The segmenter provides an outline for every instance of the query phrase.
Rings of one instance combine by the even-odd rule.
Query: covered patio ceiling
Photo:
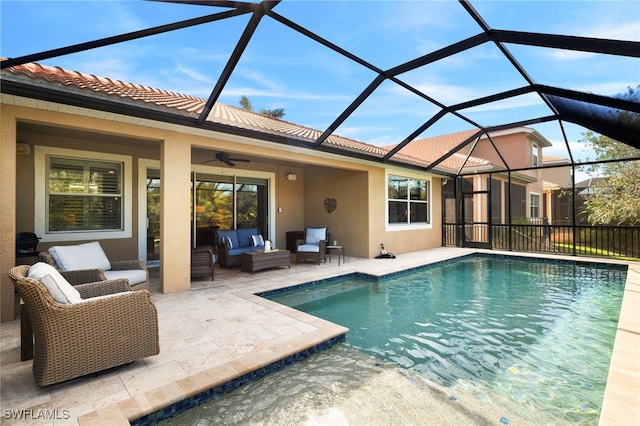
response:
[[[537,8],[548,8],[548,33],[543,22],[530,22],[529,17],[517,14],[520,2],[429,2],[384,2],[390,13],[384,21],[369,21],[367,9],[381,2],[221,1],[193,0],[147,2],[149,12],[172,10],[181,19],[107,37],[78,42],[33,53],[3,52],[2,69],[32,62],[59,61],[91,51],[112,55],[110,47],[189,32],[193,46],[217,59],[203,64],[212,86],[200,116],[190,118],[132,105],[127,113],[136,116],[218,131],[255,136],[255,132],[212,124],[210,116],[215,103],[239,99],[244,74],[268,66],[263,72],[276,77],[279,69],[300,67],[299,72],[308,74],[307,86],[286,86],[286,93],[304,93],[311,101],[294,108],[282,97],[279,104],[259,91],[246,88],[250,100],[283,107],[288,121],[320,130],[314,141],[297,141],[295,136],[278,137],[265,132],[264,140],[331,152],[336,152],[326,141],[335,134],[389,149],[384,156],[342,151],[338,153],[385,163],[404,163],[396,157],[412,141],[471,129],[475,131],[427,165],[414,167],[442,174],[438,166],[449,157],[473,144],[481,137],[512,128],[530,126],[549,139],[550,127],[562,137],[554,138],[571,165],[589,162],[572,151],[575,140],[566,129],[590,130],[640,149],[640,46],[638,28],[630,39],[603,38],[553,32],[564,17],[554,17],[554,3],[538,2]],[[600,93],[602,87],[589,87],[588,71],[568,61],[563,76],[542,72],[532,65],[546,57],[540,52],[569,57],[577,55],[589,56],[600,67],[619,67],[620,78],[609,83],[630,82],[614,89],[615,93]],[[397,39],[392,30],[402,12],[407,27],[406,16],[424,17],[439,14],[440,22],[425,20],[424,26],[433,28],[429,41],[422,37]],[[76,104],[83,103],[68,93],[65,98],[3,81],[2,92]],[[332,72],[342,67],[345,81],[319,84],[314,75]],[[456,90],[447,90],[437,76],[443,70],[457,75]],[[168,61],[187,61],[186,49],[162,51]],[[400,44],[415,44],[421,55],[407,58],[398,53]],[[340,102],[322,102],[325,93],[340,94]],[[366,126],[379,128],[374,135],[352,131]],[[497,29],[478,11],[484,8],[496,23]],[[379,44],[378,55],[361,46]],[[93,107],[109,109],[94,100]],[[181,88],[160,87],[178,92]],[[532,32],[527,25],[540,27]],[[99,68],[91,72],[102,76]]]

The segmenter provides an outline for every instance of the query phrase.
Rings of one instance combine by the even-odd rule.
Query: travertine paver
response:
[[[16,410],[23,412],[41,410],[56,414],[60,418],[36,421],[38,425],[54,424],[111,425],[127,424],[127,418],[133,419],[217,385],[343,332],[343,328],[258,297],[254,293],[357,271],[380,275],[470,253],[469,249],[439,248],[426,251],[398,255],[396,259],[390,260],[348,258],[346,264],[328,263],[324,265],[291,263],[292,268],[262,271],[254,275],[235,270],[217,269],[215,282],[193,281],[191,291],[160,295],[157,270],[152,270],[154,302],[158,308],[161,354],[101,374],[42,389],[35,385],[31,371],[31,361],[19,362],[19,320],[0,324],[1,366],[0,402],[3,410]],[[640,318],[637,314],[640,303],[640,263],[631,263],[601,421],[602,424],[627,424],[640,419]],[[3,414],[3,424],[24,424],[24,420],[17,420]]]

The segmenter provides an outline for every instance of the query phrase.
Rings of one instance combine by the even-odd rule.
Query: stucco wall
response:
[[[303,167],[283,166],[278,166],[276,178],[276,243],[277,248],[286,249],[286,233],[290,231],[296,231],[304,229],[304,204],[305,200],[304,189],[305,177]],[[288,180],[285,176],[290,173],[295,174],[296,178],[294,181]]]
[[[434,180],[432,187],[432,228],[391,232],[385,229],[386,195],[386,170],[379,165],[262,141],[192,130],[184,132],[178,127],[106,113],[50,105],[45,102],[31,104],[27,103],[30,107],[2,104],[2,155],[1,164],[2,190],[0,226],[2,233],[2,320],[14,319],[14,289],[5,272],[15,263],[15,232],[34,230],[35,190],[34,145],[122,155],[132,158],[132,233],[130,238],[100,240],[107,254],[113,260],[138,258],[139,225],[138,210],[138,159],[156,160],[167,177],[177,181],[169,190],[164,184],[161,194],[163,209],[172,209],[177,202],[182,206],[169,214],[163,212],[162,226],[166,235],[161,237],[161,277],[167,269],[181,276],[168,275],[170,286],[163,285],[163,291],[179,291],[188,288],[189,238],[186,234],[190,221],[188,206],[182,205],[189,197],[188,172],[183,169],[193,164],[203,164],[189,155],[194,148],[247,153],[259,158],[241,167],[271,173],[275,178],[275,220],[277,248],[286,248],[286,231],[303,230],[305,226],[329,226],[333,238],[346,247],[349,256],[372,257],[379,253],[379,244],[383,242],[396,253],[438,246],[440,242],[440,180]],[[51,131],[52,127],[79,130],[85,133],[71,137]],[[329,214],[324,207],[325,197],[337,200],[337,209]],[[16,155],[16,140],[29,146],[30,154]],[[41,242],[41,251],[59,242]],[[296,180],[286,180],[286,173],[296,173]],[[37,123],[34,127],[15,123]],[[15,191],[17,181],[20,188],[19,195]],[[425,174],[413,173],[423,179]]]
[[[20,191],[16,196],[16,231],[34,232],[34,190],[35,186],[34,153],[36,145],[86,151],[94,153],[116,153],[131,156],[133,160],[133,169],[132,178],[134,185],[138,178],[137,162],[138,158],[158,158],[159,148],[142,147],[133,144],[97,142],[89,137],[85,139],[81,138],[54,136],[46,133],[25,131],[18,125],[18,141],[29,146],[29,154],[16,156],[17,169],[16,176]],[[134,219],[132,223],[132,237],[124,239],[107,239],[101,240],[101,245],[111,260],[125,260],[137,258],[138,254],[137,240],[138,224],[135,219],[138,214],[138,193],[133,190],[132,213]],[[66,242],[62,243],[56,241],[48,242],[44,241],[39,244],[39,250],[45,250],[54,245],[61,244],[71,244]],[[119,139],[113,136],[115,142]]]
[[[369,203],[370,207],[369,216],[370,223],[369,230],[370,234],[369,241],[369,257],[374,257],[380,254],[380,244],[384,244],[387,251],[394,254],[398,254],[427,249],[441,246],[442,240],[441,179],[417,172],[406,172],[394,170],[393,174],[422,179],[431,179],[431,226],[427,228],[422,227],[410,228],[399,226],[391,227],[386,224],[386,208],[387,174],[384,169],[377,169],[369,174]]]
[[[368,229],[369,225],[368,214],[369,207],[367,186],[368,184],[367,173],[360,171],[337,170],[320,167],[308,167],[305,172],[305,182],[304,227],[310,227],[329,226],[332,241],[337,240],[338,244],[343,245],[350,256],[368,257]],[[325,209],[324,203],[325,199],[334,199],[337,203],[336,209],[330,213]]]
[[[441,246],[441,179],[433,178],[431,182],[431,227],[389,227],[386,223],[386,209],[387,173],[383,167],[371,167],[365,172],[359,172],[343,170],[329,170],[318,167],[308,167],[305,176],[305,226],[330,226],[331,240],[338,240],[339,244],[343,245],[348,255],[371,258],[380,254],[380,244],[384,243],[388,251],[398,254]],[[328,213],[324,207],[324,198],[334,198],[338,205],[334,212]],[[415,172],[396,171],[393,173],[423,179],[431,179],[431,176]]]
[[[15,118],[11,109],[0,105],[0,299],[1,303],[0,316],[0,321],[8,321],[14,319],[16,311],[16,300],[14,286],[7,274],[10,268],[14,266],[15,260],[15,235],[16,231],[15,224],[16,180],[16,131]]]

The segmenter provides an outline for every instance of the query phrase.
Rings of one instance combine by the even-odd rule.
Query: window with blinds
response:
[[[49,156],[48,161],[47,205],[48,209],[48,227],[47,232],[94,231],[110,231],[123,229],[123,164],[119,162],[113,162],[77,159]]]

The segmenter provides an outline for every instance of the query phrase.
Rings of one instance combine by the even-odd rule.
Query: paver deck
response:
[[[31,371],[32,361],[20,362],[19,339],[19,319],[0,324],[1,352],[0,400],[3,413],[3,424],[34,424],[127,425],[128,421],[157,410],[180,400],[317,344],[346,331],[342,327],[257,297],[254,293],[355,272],[380,275],[466,254],[473,250],[450,248],[440,248],[398,255],[396,259],[367,259],[349,258],[345,264],[292,264],[291,269],[268,270],[254,275],[240,271],[216,268],[215,281],[193,281],[191,291],[162,295],[158,290],[157,271],[151,270],[153,300],[158,308],[161,354],[101,374],[42,389],[35,385]],[[640,306],[640,262],[631,262],[601,420],[601,424],[640,424],[640,323],[637,313]],[[29,422],[15,417],[20,414],[31,417],[40,413],[57,417]]]

